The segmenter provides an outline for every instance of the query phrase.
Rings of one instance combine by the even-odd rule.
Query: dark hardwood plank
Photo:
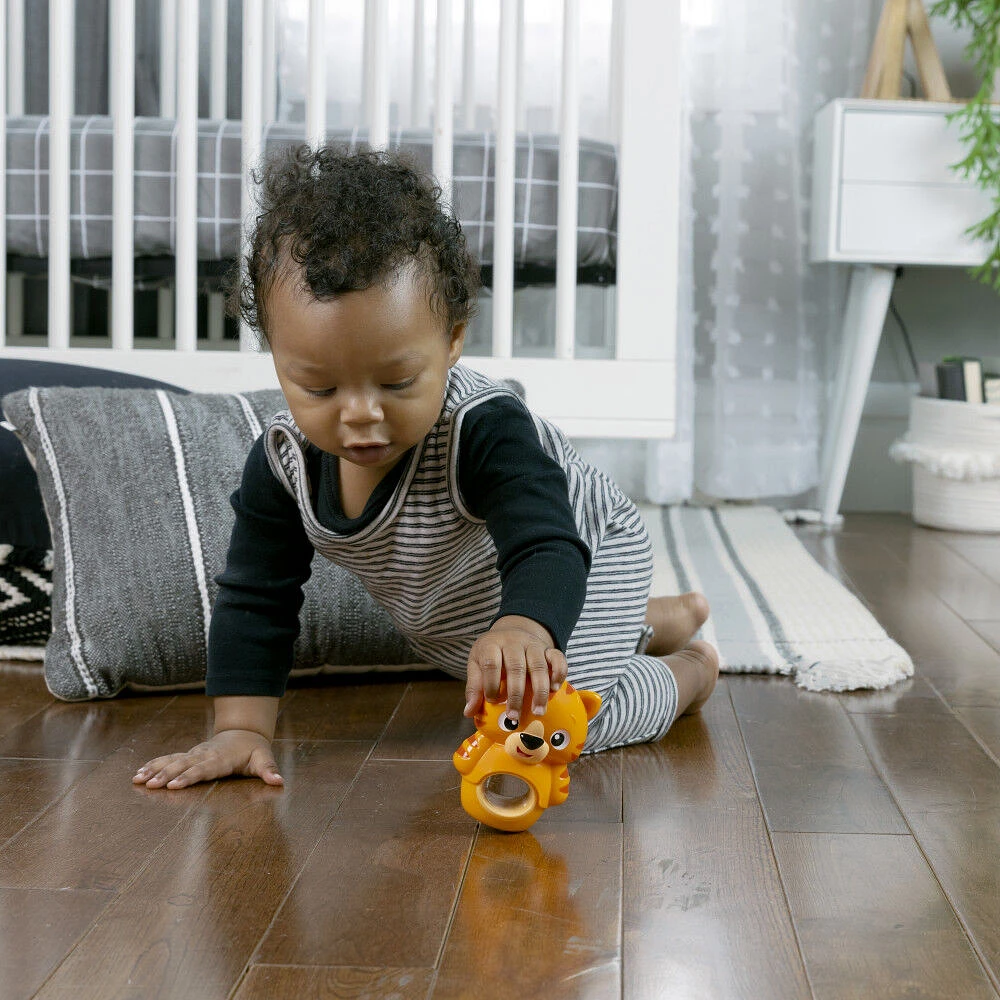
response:
[[[380,759],[451,761],[453,753],[474,730],[472,722],[461,714],[464,704],[464,684],[459,680],[448,678],[439,673],[413,682],[408,687],[399,704],[398,709],[378,743],[373,756]]]
[[[927,678],[951,705],[966,705],[1000,707],[1000,686],[996,682],[1000,669],[1000,654],[980,636],[953,610],[937,597],[936,589],[943,584],[943,575],[929,571],[919,577],[911,572],[905,562],[896,556],[891,546],[900,533],[885,532],[874,538],[850,533],[826,535],[824,545],[831,548],[879,622],[910,654],[914,661],[918,675]]]
[[[994,1000],[997,996],[947,900],[911,836],[774,833],[773,843],[815,1000],[893,1000],[920,996],[929,1000]]]
[[[956,709],[956,714],[973,734],[997,760],[1000,760],[1000,709],[967,707]]]
[[[0,737],[38,714],[44,709],[54,704],[55,700],[46,687],[41,664],[0,660]]]
[[[339,675],[314,679],[307,686],[304,679],[299,679],[282,700],[275,736],[279,739],[308,740],[376,740],[381,736],[405,692],[409,682],[395,674]]]
[[[160,714],[171,701],[173,697],[155,696],[132,696],[97,702],[73,703],[54,703],[8,732],[0,742],[0,757],[100,760],[106,758],[126,742],[134,732]]]
[[[950,532],[943,531],[934,533],[941,542],[974,566],[982,573],[996,583],[1000,585],[1000,536],[986,534]]]
[[[283,790],[250,779],[233,779],[208,786],[208,795],[189,788],[172,794],[189,800],[190,810],[186,818],[163,842],[38,994],[39,999],[73,995],[81,1000],[103,1000],[118,996],[210,1000],[229,997],[272,917],[352,782],[371,745],[360,742],[297,744],[278,741],[275,745],[279,765],[287,783]],[[159,799],[163,790],[146,794]]]
[[[82,890],[68,891],[0,888],[0,1000],[29,1000],[48,976],[111,900],[112,893]]]
[[[426,997],[433,978],[433,970],[423,969],[279,966],[253,965],[233,1000],[377,1000],[381,998],[396,1000],[422,1000]]]
[[[623,993],[626,1000],[671,996],[696,996],[701,1000],[773,997],[794,1000],[811,996],[736,718],[725,679],[700,715],[682,718],[660,743],[626,748],[623,754],[625,838]]]
[[[620,995],[621,963],[622,829],[618,823],[555,822],[542,827],[541,821],[530,831],[512,835],[481,828],[475,844],[433,991],[433,1000],[459,1000],[474,994],[483,997],[534,996],[572,1000],[613,1000]]]
[[[903,531],[897,522],[897,530],[885,532],[881,537],[883,542],[903,566],[909,579],[929,582],[938,598],[964,619],[986,619],[1000,617],[1000,583],[990,577],[964,555],[955,550],[954,546],[962,547],[962,543],[954,541],[947,545],[940,532],[910,524]]]
[[[449,762],[369,761],[335,819],[323,835],[256,954],[255,961],[265,964],[429,968],[435,964],[447,930],[477,824],[460,808],[458,775]]]
[[[836,698],[848,714],[891,714],[898,710],[902,702],[917,699],[922,700],[928,710],[948,711],[948,706],[927,679],[919,675],[919,664],[915,664],[915,675],[903,681],[884,689],[874,690],[861,690],[837,693]]]
[[[852,717],[877,767],[901,809],[923,853],[975,945],[995,985],[1000,981],[1000,870],[995,863],[1000,854],[1000,771],[995,760],[986,754],[959,719],[950,714],[924,711],[915,702],[892,716],[864,715]]]
[[[92,762],[17,760],[0,760],[0,845],[2,845],[47,808],[76,782],[89,773],[97,765]]]
[[[134,877],[137,868],[146,862],[172,828],[196,805],[209,789],[204,785],[190,791],[154,791],[132,785],[131,778],[140,764],[155,755],[190,746],[203,737],[205,722],[204,699],[180,700],[132,736],[127,743],[75,783],[52,807],[0,849],[0,884],[5,886],[118,890]]]
[[[769,830],[842,833],[909,833],[908,828],[869,759],[863,745],[837,699],[829,694],[800,691],[786,678],[730,677],[729,686]]]
[[[977,619],[975,620],[970,620],[968,624],[996,650],[1000,651],[1000,620],[987,620]],[[996,613],[1000,614],[999,608]]]
[[[876,767],[905,812],[952,809],[1000,808],[1000,771],[954,714],[927,709],[923,703],[915,701],[903,705],[894,715],[855,715],[850,718],[861,736]]]

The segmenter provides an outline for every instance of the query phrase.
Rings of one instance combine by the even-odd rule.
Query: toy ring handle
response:
[[[537,790],[529,783],[516,776],[503,773],[490,774],[477,784],[466,779],[462,781],[461,796],[463,807],[470,816],[491,827],[509,832],[526,830],[538,819],[544,810],[540,804]],[[507,794],[501,795],[495,787],[495,782],[512,782],[525,787],[513,796]]]

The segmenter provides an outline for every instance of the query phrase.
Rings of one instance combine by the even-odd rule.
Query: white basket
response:
[[[942,529],[973,532],[1000,532],[1000,405],[977,404],[915,396],[911,401],[909,432],[891,446],[890,455],[896,460],[913,464],[913,518],[919,524]]]

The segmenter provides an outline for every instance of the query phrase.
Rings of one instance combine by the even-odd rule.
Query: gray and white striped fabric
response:
[[[77,700],[112,696],[124,687],[198,686],[205,680],[207,623],[217,590],[213,579],[223,569],[234,517],[229,501],[252,443],[284,402],[278,390],[230,394],[176,394],[157,389],[31,388],[3,397],[3,412],[33,456],[53,539],[52,635],[45,649],[44,668],[49,689],[60,699]],[[297,671],[377,664],[398,665],[416,660],[408,645],[351,574],[318,558],[307,587],[295,657]]]
[[[424,660],[463,679],[471,646],[489,627],[498,610],[501,599],[496,550],[483,522],[466,510],[458,488],[458,443],[463,414],[490,397],[516,394],[459,364],[452,369],[441,417],[411,461],[391,501],[369,525],[352,535],[341,535],[318,524],[312,508],[301,433],[288,413],[278,415],[270,424],[265,440],[272,469],[298,503],[307,533],[317,551],[355,573]],[[594,555],[584,608],[566,650],[571,683],[602,695],[602,708],[590,725],[587,752],[661,738],[673,721],[677,703],[676,681],[661,659],[636,653],[642,634],[652,568],[649,538],[635,505],[602,473],[582,460],[560,431],[536,415],[535,422],[543,449],[566,470],[570,499],[578,529]]]
[[[723,672],[790,674],[798,686],[813,691],[884,688],[914,674],[910,656],[890,637],[861,602],[820,566],[805,549],[777,511],[768,507],[645,507],[641,509],[650,531],[655,553],[653,593],[672,594],[694,589],[705,593],[713,612],[700,635],[719,649]]]

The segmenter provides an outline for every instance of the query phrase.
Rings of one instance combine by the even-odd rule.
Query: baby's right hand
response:
[[[178,789],[197,783],[235,774],[258,777],[270,785],[284,785],[273,756],[270,741],[256,731],[233,729],[222,731],[184,753],[170,754],[153,759],[140,768],[132,780],[134,784],[143,784],[152,789],[163,787]]]

